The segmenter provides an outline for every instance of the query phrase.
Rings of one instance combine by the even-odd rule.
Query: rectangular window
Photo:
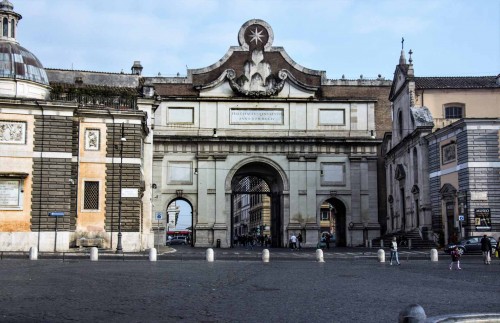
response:
[[[463,118],[463,107],[457,106],[448,106],[450,107],[445,107],[445,118],[448,119],[458,119]]]
[[[98,210],[99,208],[99,182],[97,181],[85,181],[84,184],[84,204],[83,209],[88,210]]]
[[[321,210],[321,220],[329,220],[329,210]]]

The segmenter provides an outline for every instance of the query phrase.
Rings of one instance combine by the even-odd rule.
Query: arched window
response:
[[[11,38],[15,38],[15,21],[13,18],[11,21]]]
[[[413,152],[413,163],[414,179],[414,183],[417,184],[418,182],[418,164],[419,166],[418,158],[418,154],[417,149],[418,148],[414,147]]]
[[[3,18],[3,35],[4,37],[8,37],[8,20],[7,18]]]

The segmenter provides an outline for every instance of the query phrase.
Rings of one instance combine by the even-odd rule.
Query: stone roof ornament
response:
[[[0,10],[9,11],[13,11],[14,6],[13,5],[10,1],[6,0],[3,0],[0,4]]]
[[[402,38],[401,42],[402,46],[400,58],[399,63],[399,65],[406,65],[406,60],[404,50],[404,38]]]

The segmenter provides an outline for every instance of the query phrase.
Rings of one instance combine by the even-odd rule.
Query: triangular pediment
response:
[[[399,164],[398,164],[395,171],[395,179],[399,181],[400,180],[404,179],[406,176],[406,174],[403,165]]]
[[[448,183],[445,183],[440,190],[440,194],[443,199],[449,197],[453,197],[455,196],[457,191],[455,187],[452,185]]]
[[[394,76],[389,97],[389,98],[392,102],[394,99],[403,87],[405,86],[407,78],[406,76],[407,66],[405,65],[397,65],[394,74]]]

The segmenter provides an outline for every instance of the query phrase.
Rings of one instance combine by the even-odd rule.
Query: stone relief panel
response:
[[[85,150],[92,151],[99,151],[100,149],[100,129],[85,129]]]
[[[0,120],[0,143],[7,144],[26,144],[26,122],[10,121]]]
[[[193,177],[192,176],[193,172],[192,167],[192,162],[181,162],[183,161],[175,162],[171,161],[168,162],[167,173],[168,184],[192,184]]]

